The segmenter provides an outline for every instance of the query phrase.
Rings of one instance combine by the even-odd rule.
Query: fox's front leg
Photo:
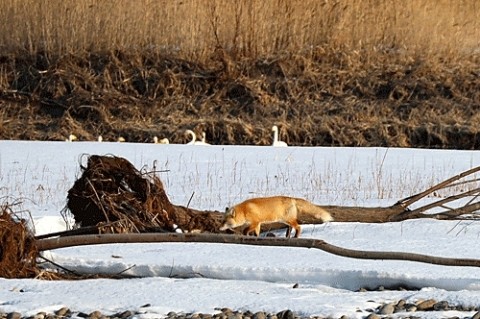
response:
[[[249,235],[253,232],[255,231],[256,225],[254,225],[250,224],[247,228],[246,227],[243,233],[248,236]]]
[[[258,224],[252,223],[245,229],[244,234],[246,235],[250,235],[250,233],[254,232],[255,236],[259,237],[261,226],[261,225],[259,222]]]

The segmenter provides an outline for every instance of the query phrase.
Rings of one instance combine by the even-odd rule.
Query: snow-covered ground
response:
[[[189,243],[157,243],[153,244],[115,244],[68,248],[45,252],[44,256],[69,269],[89,273],[123,273],[144,278],[117,280],[56,281],[0,279],[0,311],[18,311],[29,314],[45,311],[50,312],[64,306],[76,311],[86,312],[99,310],[106,314],[128,309],[140,311],[139,317],[148,318],[161,317],[170,311],[215,313],[222,307],[241,310],[277,312],[288,308],[304,316],[340,317],[363,318],[379,305],[404,299],[409,302],[432,298],[455,305],[480,306],[480,269],[472,267],[449,267],[403,261],[359,260],[335,256],[316,249]],[[190,208],[219,210],[251,197],[280,194],[305,198],[318,204],[333,205],[388,206],[403,198],[423,190],[449,177],[480,164],[480,152],[412,149],[292,147],[283,148],[248,146],[201,146],[82,142],[40,142],[0,141],[0,199],[11,204],[22,203],[14,207],[33,216],[36,234],[63,230],[66,226],[60,212],[65,205],[67,192],[80,173],[80,164],[86,162],[86,156],[111,154],[124,157],[137,167],[158,171],[171,201],[176,204],[186,205],[191,197]],[[406,222],[381,224],[335,223],[303,226],[302,237],[321,239],[342,247],[368,250],[413,252],[448,257],[480,258],[478,247],[480,223],[468,221],[411,220]],[[440,311],[416,313],[418,317],[472,316],[473,312]],[[361,288],[379,288],[403,286],[411,289],[399,291],[357,291]]]

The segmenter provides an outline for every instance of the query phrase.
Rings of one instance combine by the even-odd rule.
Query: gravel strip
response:
[[[445,301],[437,301],[433,299],[423,300],[419,300],[414,303],[408,303],[403,299],[396,302],[383,304],[374,309],[365,309],[366,315],[362,318],[371,319],[377,319],[390,318],[394,313],[396,319],[400,319],[407,318],[412,319],[421,318],[420,314],[415,313],[419,311],[446,311],[453,310],[463,312],[475,312],[475,314],[461,317],[456,316],[451,318],[459,318],[480,319],[480,306],[475,306],[468,307],[461,305],[452,305]],[[307,319],[319,319],[324,318],[319,316],[302,317],[287,309],[276,313],[268,313],[261,311],[257,312],[245,311],[237,311],[227,308],[218,308],[219,312],[214,314],[194,313],[182,313],[170,312],[165,316],[158,317],[160,318],[173,319]],[[61,308],[53,313],[40,312],[33,316],[25,316],[18,312],[5,313],[0,311],[0,319],[51,319],[74,318],[99,319],[129,319],[138,318],[139,315],[148,313],[149,304],[142,306],[142,312],[137,312],[128,310],[116,313],[112,315],[104,315],[99,310],[88,313],[73,311],[66,307]],[[348,319],[348,316],[343,316],[339,319]],[[404,316],[398,313],[404,313]]]

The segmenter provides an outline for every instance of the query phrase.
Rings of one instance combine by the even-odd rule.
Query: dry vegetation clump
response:
[[[199,231],[217,232],[220,226],[222,213],[217,212],[199,211],[180,206],[171,205],[161,181],[154,173],[140,172],[126,159],[113,156],[90,155],[86,167],[82,167],[83,173],[68,192],[66,209],[73,215],[77,226],[88,227],[93,226],[99,233],[131,233],[154,232],[173,232],[178,228],[184,232]]]
[[[99,226],[100,232],[112,232],[116,233],[127,232],[143,232],[152,227],[173,231],[173,222],[170,217],[173,212],[173,208],[168,199],[161,181],[154,175],[143,174],[139,171],[129,162],[123,158],[92,155],[88,159],[87,167],[83,167],[82,175],[68,192],[67,201],[67,208],[73,215],[76,223],[81,227]]]
[[[37,276],[40,272],[37,266],[36,261],[38,251],[35,244],[34,235],[28,227],[25,220],[16,218],[14,213],[8,205],[2,205],[0,208],[1,213],[0,218],[0,277],[7,278],[29,278]]]
[[[271,145],[271,125],[280,126],[280,138],[292,145],[317,146],[386,146],[475,149],[480,147],[479,128],[474,125],[479,119],[480,66],[477,51],[480,35],[479,21],[480,13],[474,0],[460,2],[453,0],[439,2],[431,0],[360,1],[272,0],[234,1],[222,0],[200,1],[142,1],[117,5],[107,1],[55,1],[48,7],[33,1],[7,0],[0,16],[5,25],[0,27],[0,139],[64,140],[71,132],[82,140],[95,140],[101,134],[105,140],[115,141],[120,135],[130,142],[151,142],[155,136],[179,143],[186,142],[185,129],[206,132],[208,141],[213,144]]]

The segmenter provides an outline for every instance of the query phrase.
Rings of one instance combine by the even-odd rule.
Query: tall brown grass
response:
[[[3,0],[0,12],[0,53],[6,54],[23,50],[30,52],[44,51],[56,54],[111,50],[151,50],[193,58],[206,58],[218,45],[237,55],[252,57],[288,52],[307,51],[318,46],[345,46],[355,50],[378,50],[391,49],[427,53],[468,53],[476,50],[480,39],[479,19],[480,15],[478,0],[216,0],[53,0],[49,1],[27,0]]]

